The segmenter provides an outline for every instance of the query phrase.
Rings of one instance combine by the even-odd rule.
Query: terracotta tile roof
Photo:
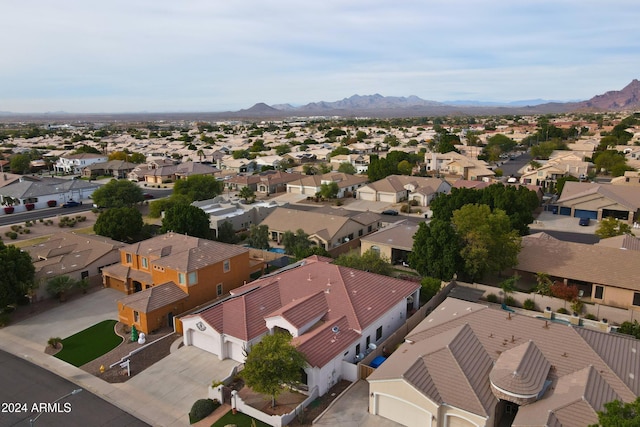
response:
[[[637,251],[628,251],[597,245],[592,245],[562,241],[553,238],[526,236],[522,240],[522,247],[518,257],[517,270],[534,273],[543,272],[553,276],[612,286],[625,289],[640,290],[640,283],[637,279],[640,275],[640,267]]]
[[[335,321],[326,323],[308,333],[302,335],[293,339],[292,343],[304,354],[306,359],[310,366],[315,367],[322,367],[335,357],[342,353],[360,338],[360,334],[349,327],[347,319],[343,316]],[[334,332],[336,327],[338,332]]]
[[[155,310],[188,298],[188,295],[173,282],[167,282],[127,296],[119,300],[118,302],[136,311],[144,313],[149,313]]]
[[[640,251],[640,238],[633,235],[627,234],[623,234],[625,235],[616,236],[600,240],[596,245],[619,249],[623,249],[635,251]]]
[[[299,266],[278,272],[235,289],[231,291],[231,298],[199,314],[216,331],[248,341],[267,332],[265,318],[281,315],[297,325],[303,324],[306,320],[325,312],[322,325],[304,333],[296,342],[308,349],[307,358],[318,363],[335,358],[337,345],[326,345],[329,334],[325,329],[339,321],[340,342],[349,340],[353,343],[364,328],[370,325],[397,304],[419,289],[419,284],[340,266],[329,264],[330,259],[319,257],[311,257],[301,262]],[[320,341],[309,342],[317,336]]]
[[[325,292],[319,291],[318,293],[292,301],[288,304],[283,306],[278,310],[273,311],[269,317],[277,316],[281,316],[294,327],[299,328],[307,324],[308,322],[317,317],[326,314],[328,310],[328,306]]]
[[[406,379],[409,371],[424,384],[419,389],[428,397],[439,396],[449,405],[455,404],[472,411],[473,401],[485,391],[481,377],[490,375],[483,364],[469,364],[466,378],[474,378],[478,371],[483,373],[476,377],[476,384],[468,382],[476,392],[470,393],[461,377],[437,379],[440,372],[453,366],[453,362],[438,358],[433,369],[427,364],[429,378],[414,365],[416,361],[427,360],[437,352],[450,353],[458,363],[468,353],[487,355],[496,363],[504,352],[510,358],[519,354],[545,371],[548,362],[551,366],[546,377],[552,383],[540,399],[528,405],[521,405],[514,426],[544,425],[550,419],[552,425],[558,421],[564,425],[581,425],[583,418],[573,418],[572,411],[578,412],[582,401],[588,403],[591,415],[602,408],[603,403],[617,397],[625,401],[634,401],[638,393],[637,379],[640,375],[640,365],[636,356],[640,351],[640,341],[612,334],[552,323],[544,320],[502,311],[474,303],[448,298],[408,335],[405,342],[369,378],[369,382]],[[467,350],[456,353],[453,345],[454,337],[467,342]],[[535,373],[529,373],[534,383],[540,382]],[[471,351],[476,340],[482,347]],[[536,351],[526,344],[535,342]],[[571,410],[568,405],[578,405]]]

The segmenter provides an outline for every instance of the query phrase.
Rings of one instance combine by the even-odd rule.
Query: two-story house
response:
[[[129,325],[136,325],[137,329],[147,333],[167,325],[172,325],[173,316],[197,306],[220,297],[249,280],[251,265],[248,249],[241,247],[175,233],[169,233],[127,246],[120,250],[120,263],[103,269],[103,285],[120,291],[127,295],[118,301],[119,320]]]
[[[96,163],[103,163],[108,161],[108,156],[100,154],[86,153],[79,153],[81,154],[76,154],[61,156],[55,164],[54,169],[56,173],[71,174],[80,174],[84,168]]]

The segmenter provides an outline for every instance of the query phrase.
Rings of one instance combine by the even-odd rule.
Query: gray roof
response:
[[[376,232],[361,238],[361,241],[365,241],[389,246],[395,248],[411,251],[413,247],[413,237],[419,228],[418,224],[413,223],[406,221],[399,221]]]

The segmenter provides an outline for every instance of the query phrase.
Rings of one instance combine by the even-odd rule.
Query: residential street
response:
[[[37,409],[41,403],[51,403],[79,388],[77,385],[25,360],[0,350],[0,405],[0,426],[29,426],[29,420],[35,418],[40,413]],[[147,424],[109,403],[87,390],[83,391],[60,400],[55,412],[45,412],[37,420],[37,425],[53,427],[94,426],[146,426]]]

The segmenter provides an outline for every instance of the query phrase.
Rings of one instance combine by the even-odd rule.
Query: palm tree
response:
[[[202,158],[205,157],[206,157],[204,151],[202,149],[198,149],[196,153],[199,157],[200,164],[202,162]]]
[[[238,194],[245,202],[252,203],[255,201],[256,196],[254,192],[250,187],[246,186],[245,186],[243,187],[242,187],[238,193]]]
[[[66,292],[67,292],[77,285],[77,281],[69,276],[64,275],[62,276],[57,276],[49,280],[46,288],[48,292],[52,295],[57,296],[61,302],[66,301]]]

